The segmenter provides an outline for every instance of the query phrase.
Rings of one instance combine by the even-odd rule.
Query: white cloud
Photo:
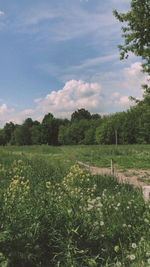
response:
[[[119,57],[118,54],[119,53],[115,54],[104,56],[93,58],[85,60],[84,62],[79,65],[75,66],[72,66],[68,69],[73,70],[78,70],[94,66],[99,65],[101,63],[108,62],[118,58]]]
[[[115,105],[117,105],[117,106],[126,108],[130,106],[132,103],[129,99],[129,96],[122,96],[119,100],[115,101]]]
[[[14,111],[14,109],[11,109],[9,110],[6,104],[2,104],[0,107],[0,115],[2,120],[2,117],[7,115]]]
[[[39,103],[42,99],[43,98],[38,98],[34,99],[35,104],[36,103]]]
[[[35,111],[32,109],[27,109],[23,111],[20,113],[22,116],[28,116],[33,115]]]
[[[12,109],[8,109],[7,105],[6,104],[2,104],[0,107],[0,127],[3,127],[6,122],[10,122],[10,121],[14,123],[21,124],[26,118],[34,116],[35,112],[35,110],[31,109],[26,109],[22,111],[18,112],[13,108]]]
[[[2,125],[6,123],[8,120],[9,122],[9,118],[14,111],[14,109],[8,109],[7,105],[6,104],[2,104],[0,107],[0,125]]]
[[[146,75],[148,74],[143,73],[142,70],[141,64],[140,62],[136,62],[132,64],[131,65],[131,66],[127,68],[124,69],[124,75],[126,80],[124,86],[125,86],[131,90],[135,91],[136,92],[141,91],[139,92],[143,92],[141,90],[141,85],[147,83],[148,76]]]
[[[46,20],[50,20],[58,17],[62,14],[57,10],[47,9],[39,9],[41,8],[35,9],[35,8],[30,10],[25,18],[23,23],[25,24],[23,25],[34,25],[38,24],[43,21]]]
[[[7,113],[7,105],[6,104],[2,104],[2,106],[0,106],[0,115],[3,115],[6,111]]]
[[[39,39],[53,40],[58,41],[64,40],[68,40],[89,34],[96,35],[97,38],[100,34],[102,36],[106,33],[110,35],[110,26],[112,31],[116,27],[114,27],[117,23],[112,13],[112,10],[103,12],[97,12],[96,8],[90,12],[79,5],[74,3],[70,3],[66,9],[65,5],[56,6],[56,8],[52,5],[45,6],[40,4],[33,8],[26,9],[18,16],[14,26],[20,32],[32,33],[37,34]],[[105,30],[105,28],[109,28],[109,30]]]
[[[110,95],[110,99],[114,100],[115,99],[119,97],[120,95],[120,93],[119,92],[115,92]]]
[[[80,108],[84,108],[89,110],[91,112],[102,112],[104,109],[104,103],[103,99],[101,95],[101,88],[100,84],[96,83],[87,83],[81,80],[77,81],[78,80],[72,80],[67,82],[66,83],[64,87],[64,88],[58,91],[53,91],[49,94],[43,100],[38,103],[38,109],[42,111],[43,113],[50,112],[54,114],[56,116],[65,117],[63,116],[68,117],[73,111]]]
[[[3,16],[5,13],[4,12],[0,10],[0,16]]]

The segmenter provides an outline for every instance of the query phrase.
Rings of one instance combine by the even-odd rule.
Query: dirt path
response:
[[[123,183],[129,183],[135,186],[135,187],[139,187],[143,186],[150,185],[150,170],[136,170],[132,169],[124,171],[119,170],[115,169],[114,170],[114,176],[116,176],[119,181]],[[89,171],[93,174],[101,174],[99,175],[111,174],[111,169],[109,168],[102,168],[90,166],[80,161],[78,161],[78,165],[79,164],[83,166]]]

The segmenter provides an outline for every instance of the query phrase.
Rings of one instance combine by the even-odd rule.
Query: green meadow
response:
[[[150,145],[118,145],[120,146],[112,145],[88,145],[60,146],[38,145],[40,146],[34,145],[36,146],[8,146],[0,147],[1,154],[2,152],[4,157],[9,158],[13,160],[13,157],[19,158],[25,156],[28,158],[39,157],[43,159],[47,162],[51,162],[60,161],[62,165],[65,164],[66,166],[66,162],[70,162],[70,164],[74,164],[77,161],[81,161],[90,165],[100,167],[110,167],[110,163],[111,159],[113,159],[117,168],[122,169],[150,169]]]
[[[145,267],[150,266],[150,203],[145,203],[140,189],[134,189],[130,184],[119,184],[115,177],[105,175],[101,176],[97,175],[92,175],[77,164],[77,161],[81,161],[90,165],[100,167],[110,167],[110,160],[113,159],[118,169],[149,169],[150,161],[150,145],[110,146],[63,146],[57,147],[42,145],[40,146],[25,146],[21,147],[11,146],[0,147],[0,255],[0,266],[5,267],[55,267],[59,266],[63,267],[126,266]]]

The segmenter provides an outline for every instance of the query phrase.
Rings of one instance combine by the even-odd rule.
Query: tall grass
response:
[[[150,241],[149,237],[150,231],[149,227],[150,219],[150,204],[143,201],[142,194],[139,189],[133,189],[131,185],[120,185],[115,178],[110,176],[93,176],[85,171],[75,164],[70,167],[55,160],[49,162],[42,157],[36,155],[29,158],[26,154],[21,155],[15,154],[4,155],[7,151],[4,151],[3,158],[1,156],[0,174],[1,186],[0,197],[1,205],[0,210],[1,214],[0,219],[0,263],[2,267],[29,267],[40,266],[44,267],[55,266],[71,267],[82,266],[149,266],[150,258]]]

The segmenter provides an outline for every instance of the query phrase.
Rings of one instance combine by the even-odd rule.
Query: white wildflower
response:
[[[129,259],[130,257],[130,260],[135,260],[135,258],[136,258],[134,254],[130,255]]]
[[[116,267],[121,267],[121,262],[117,262],[116,265]]]
[[[88,206],[87,210],[89,211],[94,207],[92,205],[88,205]]]
[[[92,199],[90,202],[90,204],[94,204],[96,200],[97,199]]]
[[[69,215],[72,211],[72,209],[69,209],[68,212]]]
[[[97,205],[97,207],[102,207],[103,206],[101,202],[100,201]]]
[[[132,248],[136,249],[135,248],[137,247],[136,243],[132,243]]]

